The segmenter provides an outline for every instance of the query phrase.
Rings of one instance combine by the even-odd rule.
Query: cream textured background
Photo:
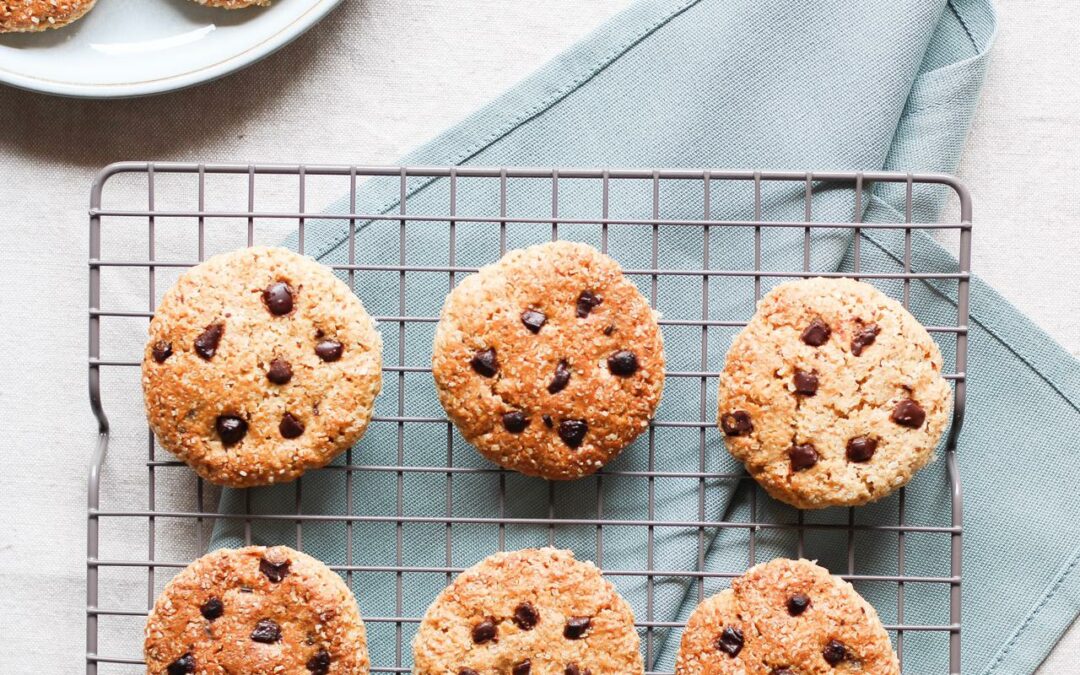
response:
[[[96,429],[85,398],[86,207],[91,176],[102,164],[125,159],[389,163],[494,97],[625,6],[630,0],[507,2],[500,0],[349,0],[320,25],[286,49],[238,75],[188,91],[152,99],[111,102],[68,101],[0,88],[0,402],[5,432],[0,457],[0,673],[80,671],[84,649],[85,469]],[[974,268],[1074,354],[1080,356],[1080,56],[1074,28],[1080,25],[1078,0],[999,0],[1001,27],[984,96],[960,171],[974,193],[976,230]],[[1039,673],[1073,673],[1080,660],[1080,629],[1076,626]]]

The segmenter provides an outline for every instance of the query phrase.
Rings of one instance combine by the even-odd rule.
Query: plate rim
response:
[[[216,63],[193,70],[158,78],[126,83],[86,84],[48,80],[13,72],[0,67],[0,82],[17,88],[60,97],[90,99],[111,99],[132,98],[162,94],[213,81],[249,66],[283,47],[304,33],[345,0],[316,0],[311,6],[289,23],[259,41]]]

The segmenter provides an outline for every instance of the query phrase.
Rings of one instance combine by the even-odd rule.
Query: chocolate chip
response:
[[[534,606],[528,602],[522,602],[515,609],[513,619],[514,623],[520,628],[526,631],[531,630],[540,622],[540,615]]]
[[[529,675],[531,671],[531,662],[529,659],[525,659],[525,660],[513,666],[512,671],[512,675]]]
[[[801,340],[806,344],[811,346],[818,347],[824,344],[828,341],[831,331],[829,327],[824,322],[819,319],[814,319],[801,334]]]
[[[302,435],[305,429],[303,422],[289,412],[285,412],[279,424],[279,432],[283,438],[289,439],[293,439]]]
[[[253,593],[253,588],[247,586],[243,586],[238,590],[243,593],[248,594]]]
[[[812,396],[816,394],[819,385],[819,381],[817,375],[813,373],[800,370],[796,370],[793,378],[793,382],[796,393],[808,396]]]
[[[530,420],[522,411],[512,411],[502,415],[502,422],[504,427],[508,432],[516,434],[522,432],[528,427]]]
[[[325,675],[329,672],[331,661],[330,654],[324,649],[320,649],[307,661],[306,666],[307,670],[311,672],[315,675]]]
[[[628,377],[633,375],[638,369],[638,362],[635,354],[629,351],[624,350],[613,353],[607,360],[609,370],[612,374],[623,377]]]
[[[810,606],[811,602],[809,596],[799,593],[791,596],[787,602],[787,610],[791,616],[799,616]]]
[[[716,642],[716,648],[733,658],[737,656],[743,648],[744,642],[744,637],[741,629],[730,627],[726,627]]]
[[[865,348],[871,345],[875,342],[876,338],[881,329],[875,324],[869,324],[857,333],[853,338],[851,342],[851,351],[856,356],[860,356]]]
[[[752,432],[754,427],[749,413],[743,410],[737,410],[724,414],[721,418],[721,425],[726,436],[741,436],[746,435]]]
[[[576,664],[570,664],[566,666],[564,671],[564,675],[591,675],[591,672],[589,668],[582,669]]]
[[[248,423],[243,419],[234,415],[222,415],[217,417],[215,424],[216,431],[223,445],[228,446],[234,445],[242,440],[246,434],[248,429]]]
[[[190,653],[186,653],[167,666],[167,675],[184,675],[194,672],[196,667],[194,656]]]
[[[544,423],[548,428],[552,428],[554,425],[552,417],[549,415],[545,414],[541,416]]]
[[[194,348],[197,354],[205,360],[211,359],[215,354],[224,332],[225,326],[223,322],[216,322],[207,326],[201,334],[194,340]]]
[[[172,355],[172,344],[163,340],[159,340],[152,346],[152,357],[158,364],[162,363]]]
[[[287,314],[291,312],[293,308],[293,290],[287,283],[279,281],[271,284],[264,290],[263,295],[264,302],[271,313],[278,316]]]
[[[282,639],[280,626],[272,620],[268,619],[262,619],[257,624],[250,637],[253,641],[265,644],[271,644],[279,641]]]
[[[474,626],[471,633],[472,639],[476,644],[482,644],[494,640],[497,634],[497,628],[493,618],[487,618]]]
[[[878,443],[876,439],[865,436],[859,436],[849,439],[846,445],[846,456],[849,461],[856,462],[865,462],[870,460],[875,453]]]
[[[814,466],[819,461],[819,456],[814,445],[809,443],[805,444],[794,444],[788,451],[788,455],[792,470],[796,471],[800,471],[808,469]]]
[[[325,339],[317,343],[315,349],[316,354],[325,362],[335,362],[341,358],[343,351],[343,346],[341,342],[331,339]]]
[[[917,428],[921,426],[925,420],[926,415],[924,410],[918,403],[911,399],[904,399],[899,402],[890,415],[890,419],[897,424],[911,428]]]
[[[571,372],[567,360],[561,360],[556,367],[554,376],[548,386],[547,389],[550,394],[555,394],[565,389],[571,378]]]
[[[293,372],[289,362],[281,358],[274,358],[271,362],[267,373],[267,377],[272,383],[282,385],[288,383],[291,379]]]
[[[829,641],[824,648],[822,654],[825,661],[830,665],[834,667],[847,659],[848,655],[847,650],[844,644],[834,639]]]
[[[546,316],[542,311],[531,309],[527,309],[521,315],[521,320],[527,329],[534,334],[538,333],[546,322]]]
[[[479,675],[478,671],[468,668],[463,668],[459,670],[457,675]]]
[[[224,611],[224,607],[222,601],[216,597],[212,597],[200,606],[200,611],[203,617],[211,621],[216,619],[223,615]]]
[[[496,353],[493,348],[476,351],[470,362],[473,369],[479,374],[485,377],[492,377],[498,372],[499,366],[497,360]]]
[[[576,304],[576,316],[579,318],[586,318],[595,307],[602,303],[602,297],[596,295],[592,292],[587,290],[581,293],[578,298]]]
[[[558,428],[558,434],[565,444],[572,448],[576,448],[581,445],[588,430],[588,426],[586,420],[567,419],[560,422]]]
[[[611,336],[613,333],[615,329],[614,325],[609,325],[604,328],[603,333],[606,336]]]
[[[789,668],[785,667],[775,668],[770,672],[770,675],[796,675],[794,671]]]
[[[264,574],[270,582],[277,583],[283,580],[289,574],[290,561],[287,559],[276,563],[261,557],[259,564],[260,572]]]
[[[573,640],[581,639],[591,627],[591,618],[587,617],[572,617],[567,620],[563,630],[563,634],[566,639]]]

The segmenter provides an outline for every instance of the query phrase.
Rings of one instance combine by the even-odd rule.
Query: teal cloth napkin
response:
[[[488,106],[403,160],[408,164],[590,166],[653,166],[950,171],[956,167],[981,84],[996,20],[987,0],[763,3],[746,0],[650,0],[640,2]],[[596,527],[438,523],[438,518],[547,517],[550,496],[555,517],[596,518],[600,493],[604,518],[645,519],[650,488],[656,520],[745,520],[755,502],[759,518],[795,522],[796,512],[754,493],[726,452],[717,430],[660,426],[655,431],[655,471],[714,471],[699,505],[697,478],[642,478],[631,473],[649,468],[648,437],[639,439],[608,467],[622,473],[555,485],[513,474],[365,471],[314,471],[297,484],[224,493],[221,510],[231,514],[350,513],[386,519],[354,523],[307,522],[300,542],[294,521],[219,520],[213,546],[234,546],[245,541],[294,544],[332,564],[363,566],[350,577],[362,611],[368,617],[420,616],[451,575],[409,571],[400,580],[386,566],[465,568],[497,549],[553,544],[596,558]],[[1019,673],[1033,671],[1080,608],[1080,512],[1075,439],[1080,437],[1080,366],[982,281],[972,281],[968,413],[958,453],[965,489],[963,673]],[[700,543],[705,571],[738,574],[750,563],[746,530],[655,528],[652,589],[639,575],[611,575],[643,622],[683,621],[701,597],[727,584],[710,578],[702,587],[677,572],[697,570]],[[344,461],[370,466],[491,467],[441,421],[405,424],[400,447],[396,422],[376,422]],[[356,236],[355,259],[362,264],[450,265],[448,227],[410,220],[402,251],[397,222],[365,223]],[[451,280],[447,273],[410,274],[401,297],[396,272],[356,272],[354,286],[372,314],[436,317]],[[443,415],[427,372],[387,373],[375,414],[439,419]],[[719,370],[734,330],[711,327],[703,369],[700,329],[665,325],[666,352],[671,370]],[[699,379],[670,378],[657,420],[713,420],[716,380],[710,377],[702,397]],[[905,503],[909,523],[949,524],[943,460],[916,476]],[[429,367],[433,323],[383,324],[386,364]],[[603,567],[614,571],[648,569],[645,527],[603,527]],[[500,255],[497,223],[457,224],[454,264],[467,267],[490,263]],[[905,543],[907,575],[948,576],[949,536],[909,533]],[[370,622],[372,664],[409,666],[414,623]],[[746,321],[753,312],[753,280],[712,279],[709,319]],[[701,268],[705,241],[697,229],[661,227],[658,262],[665,267]],[[926,674],[948,672],[945,634],[907,632],[904,672]],[[700,319],[701,280],[661,278],[655,301],[666,318]],[[910,583],[906,589],[905,623],[948,623],[947,585]],[[911,310],[926,324],[955,323],[954,286],[916,282],[911,285]],[[308,222],[304,241],[289,242],[329,264],[347,261],[346,224]],[[709,240],[711,268],[752,269],[752,245],[747,232],[717,227]],[[896,574],[896,534],[860,533],[855,541],[859,573]],[[612,226],[608,250],[627,268],[651,266],[651,227]],[[902,236],[873,232],[861,240],[863,271],[902,270]],[[814,234],[812,270],[851,270],[851,234],[837,231]],[[511,216],[547,215],[552,207],[549,181],[511,181],[507,209]],[[766,231],[762,262],[766,269],[802,269],[802,236]],[[600,197],[596,182],[561,180],[558,213],[568,218],[595,215]],[[701,186],[664,186],[658,197],[661,218],[702,217]],[[651,183],[613,188],[609,204],[612,218],[651,218]],[[492,182],[459,180],[458,214],[496,216],[500,206]],[[446,213],[448,180],[409,181],[408,214]],[[764,219],[802,219],[802,191],[789,185],[763,190]],[[839,573],[846,572],[846,533],[808,536],[805,553]],[[357,211],[396,212],[398,179],[372,179],[357,192]],[[659,626],[642,644],[650,669],[671,671],[680,633]],[[864,205],[866,221],[900,222],[903,192],[876,185]],[[812,203],[816,220],[845,220],[855,215],[850,191],[818,189]],[[915,272],[955,272],[956,262],[929,237],[915,237]],[[712,198],[713,218],[752,218],[752,194],[732,191]],[[858,584],[888,624],[896,621],[896,584],[869,582]],[[796,553],[791,533],[765,531],[754,542],[756,561]],[[856,523],[896,523],[897,496],[854,511]],[[512,248],[551,238],[547,225],[509,225],[505,244]],[[915,220],[931,219],[942,209],[945,191],[916,192]],[[558,236],[599,244],[599,227],[561,225]],[[808,522],[848,522],[846,509],[807,514]],[[949,369],[955,354],[952,339],[940,339]],[[498,481],[505,480],[507,500],[498,500]],[[882,282],[880,288],[898,296],[899,287]],[[395,525],[397,511],[415,520]]]

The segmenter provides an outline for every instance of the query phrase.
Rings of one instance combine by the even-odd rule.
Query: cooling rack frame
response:
[[[602,228],[605,245],[608,225],[679,226],[701,228],[705,234],[703,265],[698,270],[663,270],[656,265],[658,239],[653,235],[652,266],[625,272],[650,279],[654,302],[657,279],[672,273],[702,278],[703,311],[701,320],[661,320],[662,325],[698,326],[705,337],[711,327],[732,327],[746,323],[709,320],[707,280],[714,275],[753,278],[755,298],[760,298],[762,279],[829,275],[811,271],[811,232],[819,228],[853,230],[854,273],[832,275],[903,281],[903,304],[907,305],[913,280],[955,280],[956,323],[928,328],[932,333],[955,336],[955,369],[946,376],[954,383],[953,421],[944,446],[947,485],[951,525],[944,527],[906,523],[904,490],[895,498],[899,518],[894,526],[857,524],[850,516],[847,527],[849,565],[844,578],[896,584],[898,622],[887,626],[902,660],[905,634],[924,630],[948,634],[950,672],[960,671],[962,516],[962,493],[955,452],[965,408],[971,241],[971,198],[964,184],[949,175],[881,172],[813,172],[664,169],[575,169],[456,167],[383,167],[330,165],[221,164],[121,162],[102,169],[91,190],[89,260],[89,398],[99,426],[97,445],[91,460],[88,487],[86,673],[97,675],[100,664],[141,665],[140,655],[98,653],[101,617],[143,615],[152,603],[159,574],[171,575],[191,560],[157,560],[155,522],[157,518],[193,519],[202,524],[229,517],[204,504],[204,483],[199,479],[196,511],[165,508],[168,497],[155,487],[155,473],[167,469],[188,470],[175,461],[157,459],[153,436],[147,429],[149,451],[147,509],[119,510],[101,507],[102,474],[110,441],[110,426],[102,400],[102,372],[119,368],[137,373],[140,361],[102,358],[102,318],[119,317],[150,320],[154,312],[156,271],[166,267],[189,267],[204,258],[204,222],[222,218],[246,228],[249,245],[257,222],[272,219],[296,220],[298,246],[303,253],[306,221],[328,219],[348,224],[350,264],[334,266],[350,276],[367,269],[398,273],[403,281],[410,272],[444,272],[453,286],[456,277],[476,270],[455,264],[452,247],[449,266],[428,267],[405,264],[404,231],[406,221],[427,221],[452,228],[461,223],[493,221],[501,226],[500,252],[506,249],[506,226],[512,224],[550,225],[552,238],[558,238],[560,224],[593,224]],[[652,578],[667,572],[652,568],[653,531],[658,527],[674,525],[697,529],[703,534],[707,528],[743,527],[754,533],[769,528],[797,528],[800,554],[805,536],[826,526],[806,523],[801,512],[797,523],[705,521],[666,523],[653,518],[652,479],[673,473],[652,471],[655,448],[650,430],[650,470],[642,473],[649,481],[649,519],[617,524],[603,519],[542,519],[553,534],[559,524],[596,525],[598,562],[603,557],[602,527],[611,523],[644,529],[650,549],[649,569],[609,573],[645,576],[649,589],[648,607],[637,623],[651,663],[654,629],[682,627],[652,617]],[[352,238],[362,222],[399,221],[403,233],[399,264],[355,265]],[[102,270],[112,267],[146,269],[150,293],[146,312],[102,309]],[[912,235],[916,230],[958,231],[958,263],[956,273],[912,273]],[[109,567],[136,567],[148,572],[145,609],[99,607],[100,570]],[[929,531],[949,538],[950,576],[928,577],[905,574],[905,535]],[[862,233],[874,229],[900,230],[904,237],[904,273],[859,273]],[[881,529],[897,533],[897,575],[858,574],[853,535],[860,529]],[[723,227],[744,228],[753,232],[753,269],[711,270],[708,251],[709,233]],[[146,558],[101,559],[101,522],[116,519],[146,521],[148,537]],[[947,586],[950,622],[940,625],[904,624],[905,586],[918,583]],[[186,261],[155,260],[155,221],[166,218],[191,219],[198,227],[198,253]],[[762,269],[762,232],[772,228],[801,228],[805,241],[803,270]],[[448,537],[446,567],[404,567],[399,536],[394,564],[380,571],[396,573],[397,616],[365,617],[366,622],[394,622],[400,639],[394,664],[373,664],[372,672],[409,672],[402,664],[401,625],[420,620],[400,612],[404,571],[454,575],[461,568],[452,565]],[[661,183],[667,181],[694,181],[703,185],[702,219],[691,220],[661,219],[658,204]],[[120,219],[148,229],[146,257],[102,257],[102,218]],[[762,220],[762,186],[776,181],[805,185],[805,220]],[[623,180],[652,181],[652,218],[612,218],[607,210],[610,186]],[[539,179],[551,182],[551,215],[515,217],[507,209],[507,183],[516,179]],[[588,220],[559,217],[559,180],[588,179],[601,183],[602,200]],[[501,204],[499,217],[458,214],[456,207],[457,181],[464,179],[498,181]],[[906,195],[902,223],[861,223],[866,191],[875,183],[895,183]],[[951,190],[960,206],[956,222],[918,222],[913,219],[913,190],[929,184]],[[716,221],[710,217],[710,196],[717,186],[734,182],[753,188],[753,219]],[[357,184],[369,178],[400,179],[400,208],[395,213],[359,213],[356,209]],[[818,185],[848,185],[854,198],[853,219],[843,222],[817,222],[812,219],[812,198]],[[349,191],[349,206],[343,214],[306,210],[306,182],[313,176],[338,176]],[[180,173],[197,178],[197,209],[155,209],[155,176]],[[420,216],[407,213],[410,179],[449,180],[451,200],[445,213]],[[203,200],[207,179],[221,175],[247,178],[247,209],[208,210]],[[146,176],[145,202],[130,208],[103,208],[102,193],[108,183],[123,173]],[[256,210],[256,182],[266,176],[295,177],[295,209]],[[486,472],[497,475],[504,500],[506,483],[501,469],[356,465],[349,450],[343,468],[351,481],[352,471],[390,471],[399,476],[397,527],[416,518],[400,514],[400,477],[409,471]],[[720,364],[708,364],[704,347],[700,371],[669,372],[667,376],[700,379],[702,395],[701,418],[684,422],[704,430],[714,424],[715,411],[704,408],[704,389],[714,386]],[[352,524],[363,520],[349,503],[345,516],[295,513],[285,517],[296,522],[298,542],[305,520],[337,519],[347,524],[351,556]],[[411,317],[403,298],[399,316],[376,316],[384,330],[403,329],[411,321],[433,322],[436,317]],[[409,417],[402,406],[398,414],[374,422],[396,425],[401,435],[409,424],[450,424],[444,420]],[[417,369],[388,356],[383,378],[401,378]],[[698,480],[701,501],[707,475],[703,463],[676,474]],[[446,525],[474,521],[508,524],[514,520],[497,514],[487,518],[447,518]],[[334,567],[348,578],[368,570],[352,564]],[[698,569],[689,576],[735,576]],[[697,560],[705,560],[700,542]]]

